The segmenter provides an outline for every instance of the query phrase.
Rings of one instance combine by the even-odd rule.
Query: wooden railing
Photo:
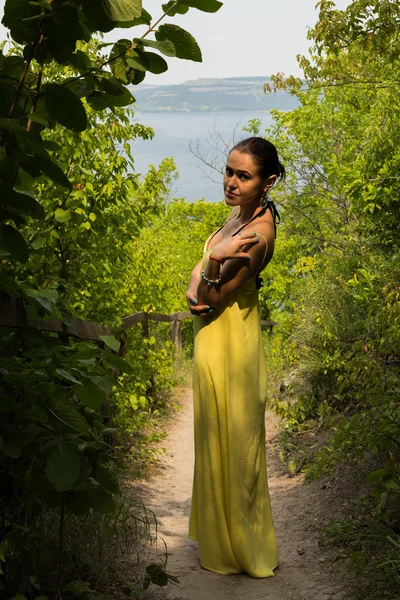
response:
[[[65,337],[70,336],[79,339],[95,341],[101,341],[102,336],[115,335],[115,330],[108,326],[90,321],[74,318],[71,324],[67,325],[55,319],[43,320],[32,319],[27,313],[22,299],[16,299],[0,291],[0,327],[24,328],[31,327],[43,331],[58,333]],[[123,317],[121,326],[118,330],[126,331],[138,323],[143,323],[143,337],[149,337],[149,321],[164,322],[170,322],[172,339],[176,349],[180,352],[182,345],[182,321],[192,317],[190,311],[172,313],[168,315],[160,313],[146,312],[139,312]],[[279,323],[264,320],[260,323],[271,328]]]
[[[31,318],[27,312],[22,299],[12,297],[0,291],[0,327],[23,328],[31,327],[43,331],[57,333],[65,345],[67,345],[69,336],[79,339],[102,343],[102,336],[115,336],[115,330],[105,325],[73,317],[71,324],[67,325],[55,319],[39,320]],[[123,317],[121,326],[117,331],[126,331],[138,323],[143,323],[143,337],[150,338],[149,321],[164,322],[171,322],[171,329],[172,341],[175,346],[177,357],[181,355],[182,343],[182,321],[192,317],[190,311],[168,314],[139,312]],[[103,416],[106,424],[110,427],[112,420],[109,392],[105,392],[103,408]],[[127,350],[126,339],[121,339],[118,355],[123,356]],[[262,325],[269,326],[270,330],[279,323],[268,321],[261,321]]]

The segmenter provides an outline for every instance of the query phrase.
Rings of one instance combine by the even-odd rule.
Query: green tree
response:
[[[399,371],[399,232],[399,88],[400,65],[397,47],[398,2],[352,1],[345,11],[337,10],[333,2],[320,2],[319,22],[309,33],[313,46],[309,57],[299,57],[305,79],[275,77],[275,87],[290,89],[300,100],[301,106],[290,113],[275,113],[276,124],[271,133],[283,155],[289,174],[286,191],[282,196],[284,245],[294,241],[295,247],[286,283],[291,302],[286,317],[279,305],[273,314],[277,321],[284,320],[284,331],[276,330],[275,339],[270,340],[270,350],[282,350],[282,341],[287,341],[291,350],[284,363],[276,361],[284,381],[289,368],[292,372],[291,386],[296,402],[283,403],[278,391],[272,393],[277,411],[285,417],[288,431],[296,431],[313,421],[324,424],[330,432],[329,443],[316,456],[307,472],[312,477],[345,462],[365,467],[365,459],[372,456],[368,477],[375,500],[370,505],[374,517],[389,535],[395,535],[400,500],[398,407]],[[384,542],[376,552],[383,557],[387,551]],[[380,579],[373,568],[374,584]],[[393,585],[399,580],[395,574]]]
[[[131,257],[132,241],[146,222],[158,215],[174,166],[169,160],[139,180],[128,142],[136,136],[151,137],[152,131],[132,121],[133,114],[126,108],[135,100],[127,86],[140,84],[147,72],[162,73],[169,67],[162,55],[200,61],[201,52],[193,36],[166,19],[193,8],[215,13],[222,4],[216,0],[173,1],[162,6],[162,18],[154,21],[138,0],[61,0],[53,2],[6,0],[3,21],[12,36],[11,51],[0,54],[0,222],[1,292],[21,299],[30,315],[42,319],[53,317],[68,324],[73,314],[118,325],[123,314],[133,310]],[[5,575],[0,594],[7,598],[18,594],[33,597],[46,592],[47,580],[41,589],[34,576],[39,552],[45,548],[41,525],[45,515],[57,510],[60,522],[57,559],[46,548],[46,556],[58,565],[57,597],[63,597],[69,573],[63,571],[67,549],[64,543],[66,515],[73,514],[82,518],[94,512],[108,514],[115,511],[121,489],[114,475],[115,456],[100,410],[106,392],[117,394],[122,390],[118,372],[134,375],[140,368],[113,353],[116,340],[106,340],[112,349],[98,348],[89,343],[72,341],[67,345],[56,336],[32,330],[2,329],[0,396],[0,565]],[[93,39],[93,34],[141,25],[149,26],[143,36],[119,40],[103,55],[107,46]]]

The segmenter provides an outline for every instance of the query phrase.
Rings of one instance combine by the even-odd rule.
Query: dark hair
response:
[[[231,150],[236,150],[251,155],[256,163],[260,168],[260,176],[264,179],[266,179],[272,175],[277,175],[277,178],[284,179],[286,174],[285,169],[279,160],[276,148],[272,143],[265,139],[260,137],[251,137],[238,142]]]

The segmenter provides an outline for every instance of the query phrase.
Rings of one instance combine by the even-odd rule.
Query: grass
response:
[[[142,590],[147,576],[146,567],[150,561],[154,563],[154,547],[158,542],[156,517],[141,502],[126,495],[117,500],[117,510],[110,514],[102,514],[92,511],[79,517],[67,512],[64,519],[64,532],[62,553],[59,548],[60,510],[55,508],[44,509],[36,522],[36,529],[30,531],[29,550],[24,556],[15,555],[8,566],[9,578],[8,584],[21,589],[27,598],[65,599],[69,598],[114,599],[126,598],[128,589],[132,598]],[[163,572],[166,562],[166,550],[162,543],[156,556],[159,567]],[[0,598],[9,597],[0,591]]]
[[[337,519],[331,522],[323,534],[323,543],[338,549],[338,556],[345,559],[342,569],[353,575],[353,582],[351,600],[380,600],[387,599],[400,600],[400,535],[391,529],[394,523],[386,522],[364,507],[364,511],[355,517],[346,519]]]

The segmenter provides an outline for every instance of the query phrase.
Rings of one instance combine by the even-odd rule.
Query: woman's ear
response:
[[[264,192],[266,192],[270,189],[272,188],[276,181],[277,177],[277,175],[271,175],[266,181],[266,183],[264,187]]]

